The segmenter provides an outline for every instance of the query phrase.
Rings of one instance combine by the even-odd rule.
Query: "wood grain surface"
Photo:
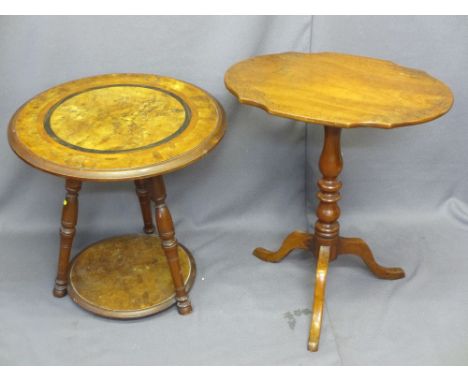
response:
[[[112,181],[146,178],[176,170],[201,158],[221,140],[225,129],[224,111],[218,102],[206,92],[191,84],[171,78],[145,74],[112,74],[80,79],[54,87],[36,96],[20,108],[11,119],[9,127],[9,142],[14,151],[25,161],[35,167],[53,174],[81,180]]]
[[[149,235],[124,235],[103,240],[88,247],[75,257],[70,268],[70,282],[68,288],[69,294],[76,303],[85,309],[102,316],[113,318],[136,318],[154,314],[169,307],[176,302],[176,294],[169,266],[158,236]],[[178,246],[178,256],[184,284],[188,291],[191,287],[195,277],[195,264],[189,252],[182,246]]]
[[[225,73],[225,86],[243,103],[259,107],[271,114],[306,122],[344,128],[361,127],[391,128],[422,123],[432,120],[448,112],[453,103],[453,96],[450,90],[445,84],[422,71],[401,66],[391,62],[372,58],[327,52],[321,53],[298,53],[291,52],[253,57],[234,65]]]

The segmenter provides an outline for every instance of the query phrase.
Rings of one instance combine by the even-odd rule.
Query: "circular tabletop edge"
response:
[[[45,90],[30,98],[19,107],[10,119],[7,131],[9,144],[14,153],[23,161],[29,165],[43,172],[60,177],[84,181],[107,182],[129,181],[139,179],[149,178],[173,172],[188,166],[200,160],[204,157],[219,144],[225,133],[227,122],[225,110],[218,100],[207,91],[191,83],[171,77],[144,73],[114,73],[108,74],[85,77],[56,85]],[[19,112],[31,101],[40,95],[56,87],[72,82],[81,80],[116,75],[148,75],[173,80],[187,84],[203,92],[213,101],[219,116],[216,128],[210,137],[202,144],[186,152],[182,155],[154,165],[145,166],[140,168],[109,170],[80,170],[71,168],[45,160],[34,153],[19,141],[13,125]]]

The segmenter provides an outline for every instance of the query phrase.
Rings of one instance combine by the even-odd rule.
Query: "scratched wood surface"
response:
[[[76,179],[104,181],[136,179],[163,174],[185,166],[201,158],[219,142],[223,135],[225,127],[224,111],[217,101],[203,90],[191,84],[171,78],[144,74],[112,74],[76,80],[54,87],[36,96],[20,108],[9,122],[9,141],[14,151],[24,160],[36,168],[58,175]]]
[[[154,314],[171,306],[175,301],[175,291],[168,263],[158,237],[151,235],[126,235],[110,238],[93,244],[76,256],[70,268],[70,282],[68,288],[69,294],[75,302],[84,308],[98,315],[115,318],[136,318]],[[181,272],[186,290],[190,289],[193,284],[196,271],[193,259],[190,254],[183,246],[179,245],[178,252]]]
[[[310,54],[292,52],[253,57],[234,65],[225,73],[225,86],[243,103],[259,107],[271,114],[307,122],[343,128],[347,128],[363,126],[368,127],[391,128],[422,123],[432,120],[448,112],[453,103],[453,96],[450,90],[445,84],[422,71],[401,66],[391,62],[372,58],[327,52]]]

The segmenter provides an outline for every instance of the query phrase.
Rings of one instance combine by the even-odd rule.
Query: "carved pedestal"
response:
[[[317,265],[313,309],[308,345],[308,351],[318,351],[324,301],[326,280],[329,262],[335,260],[339,255],[350,254],[359,256],[369,268],[372,273],[380,278],[393,280],[406,276],[401,268],[390,268],[379,265],[374,258],[370,248],[363,240],[356,238],[346,238],[339,236],[339,226],[338,219],[340,215],[340,209],[338,205],[342,183],[337,179],[343,167],[340,142],[341,128],[324,126],[324,143],[320,159],[319,166],[322,176],[318,183],[319,190],[317,194],[319,201],[316,212],[317,218],[313,234],[299,231],[295,231],[288,235],[280,248],[276,251],[271,251],[261,248],[254,249],[254,255],[262,260],[270,262],[279,262],[295,249],[306,249],[311,251],[317,259]]]

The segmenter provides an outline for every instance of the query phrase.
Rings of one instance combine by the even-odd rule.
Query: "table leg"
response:
[[[141,209],[144,225],[144,232],[148,234],[154,233],[154,228],[152,215],[151,208],[151,203],[148,181],[141,179],[133,181],[135,182],[136,191],[139,201]]]
[[[339,239],[337,251],[339,255],[349,254],[359,256],[374,275],[383,279],[399,279],[405,277],[404,269],[395,267],[385,267],[378,264],[375,259],[367,243],[361,239],[357,238],[346,238],[340,237]]]
[[[53,292],[54,297],[62,297],[67,294],[68,274],[69,261],[73,239],[74,239],[78,214],[78,194],[81,188],[81,181],[70,179],[66,179],[65,187],[66,189],[66,196],[63,203],[60,234],[60,250],[57,275]]]
[[[171,215],[165,201],[166,197],[166,192],[164,182],[162,176],[153,177],[153,196],[156,206],[156,222],[162,245],[164,251],[168,262],[175,289],[176,299],[176,303],[179,313],[183,315],[188,314],[192,312],[192,307],[185,287],[178,256],[178,244],[175,236],[175,232]]]
[[[330,247],[326,246],[320,246],[318,253],[314,299],[312,313],[312,318],[310,328],[308,344],[308,350],[313,352],[317,351],[320,337],[322,319],[325,296],[326,277],[327,275],[328,267],[330,256]]]
[[[279,262],[285,258],[291,252],[296,249],[312,249],[313,235],[306,232],[298,231],[294,231],[285,238],[280,248],[276,251],[270,251],[266,249],[262,248],[256,248],[253,253],[255,256],[264,261],[271,262]]]
[[[333,127],[324,126],[324,142],[319,164],[322,177],[318,182],[319,191],[317,195],[319,202],[316,213],[317,217],[314,235],[314,247],[319,249],[315,299],[323,297],[324,281],[319,276],[319,269],[324,268],[325,278],[326,274],[325,259],[321,259],[322,248],[329,246],[330,253],[326,257],[327,262],[335,260],[338,255],[347,254],[353,254],[359,256],[376,276],[385,279],[396,279],[404,277],[404,271],[400,268],[388,268],[380,266],[375,260],[368,246],[363,240],[355,238],[343,238],[339,236],[339,223],[340,209],[338,203],[341,197],[339,192],[342,186],[338,178],[343,166],[340,141],[341,129]],[[315,312],[315,302],[308,349],[315,352],[318,348],[318,341],[320,333],[321,315]],[[317,310],[321,311],[321,307],[317,305]]]
[[[277,251],[270,251],[263,248],[256,248],[253,254],[262,260],[272,262],[279,262],[295,249],[310,249],[317,258],[316,280],[313,309],[308,346],[308,351],[317,351],[320,337],[324,301],[325,285],[329,262],[336,259],[338,255],[350,254],[359,256],[376,276],[385,279],[398,279],[406,276],[401,268],[389,268],[381,266],[376,262],[370,249],[363,240],[356,238],[344,238],[339,236],[340,227],[338,220],[340,216],[340,209],[338,203],[341,197],[340,192],[342,184],[338,177],[343,167],[343,162],[341,154],[341,128],[325,126],[323,148],[320,156],[319,167],[322,177],[317,184],[319,189],[317,196],[319,202],[316,212],[317,218],[313,234],[299,231],[295,231],[287,236],[282,245]]]

